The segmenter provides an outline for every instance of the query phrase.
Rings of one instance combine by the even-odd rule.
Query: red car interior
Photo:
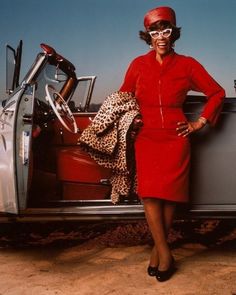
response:
[[[83,151],[78,144],[78,139],[81,133],[94,117],[95,113],[83,113],[74,115],[79,129],[79,134],[74,134],[69,132],[60,124],[59,120],[55,119],[50,127],[50,139],[45,141],[43,144],[47,151],[48,161],[46,157],[37,161],[44,162],[39,164],[41,168],[34,172],[34,195],[37,190],[41,181],[40,190],[42,190],[43,186],[52,186],[52,190],[55,190],[53,199],[68,200],[89,200],[93,199],[100,200],[109,198],[110,188],[109,182],[110,170],[99,166],[87,153]],[[40,153],[37,153],[36,156],[41,158]]]

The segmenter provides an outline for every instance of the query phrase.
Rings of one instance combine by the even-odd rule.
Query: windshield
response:
[[[65,99],[68,99],[73,91],[75,86],[75,83],[71,83],[71,77],[55,65],[47,63],[46,64],[40,72],[35,81],[36,86],[35,97],[37,99],[43,102],[46,102],[45,98],[46,96],[45,86],[48,84],[52,86],[58,92],[62,94]]]

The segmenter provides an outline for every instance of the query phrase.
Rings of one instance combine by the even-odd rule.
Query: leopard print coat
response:
[[[113,203],[118,203],[120,195],[128,197],[131,192],[136,192],[136,180],[135,165],[128,162],[128,158],[134,160],[134,156],[133,141],[130,136],[131,127],[133,121],[136,116],[140,115],[138,104],[133,94],[128,92],[121,92],[117,91],[107,97],[92,122],[82,133],[79,139],[79,143],[82,148],[90,154],[90,155],[98,164],[103,166],[112,170],[112,175],[110,181],[112,186],[111,199]]]

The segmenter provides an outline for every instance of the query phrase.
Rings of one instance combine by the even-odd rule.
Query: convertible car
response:
[[[41,220],[90,220],[113,219],[135,219],[144,217],[142,204],[137,196],[133,194],[120,200],[118,204],[114,205],[110,198],[111,187],[110,182],[111,171],[100,166],[85,153],[78,144],[78,140],[82,132],[90,123],[96,114],[96,106],[92,100],[92,95],[96,78],[95,76],[77,77],[73,64],[59,54],[51,47],[45,44],[41,44],[42,52],[40,52],[23,80],[19,83],[22,41],[16,50],[7,45],[7,87],[8,99],[1,99],[0,121],[0,220],[14,221]],[[192,164],[190,186],[190,204],[179,207],[178,213],[182,216],[226,217],[236,217],[236,178],[235,174],[236,152],[236,113],[235,98],[227,98],[218,124],[216,128],[205,127],[202,131],[191,136],[192,150]],[[189,96],[184,107],[187,116],[192,119],[199,114],[204,102],[204,96]]]

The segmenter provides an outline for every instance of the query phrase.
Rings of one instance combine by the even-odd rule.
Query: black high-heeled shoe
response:
[[[157,269],[156,279],[160,282],[163,282],[169,280],[176,271],[177,269],[175,265],[175,261],[173,257],[172,256],[172,260],[168,269],[164,271],[161,271]]]
[[[148,266],[147,271],[148,275],[151,276],[156,276],[158,271],[158,266],[156,267]]]

